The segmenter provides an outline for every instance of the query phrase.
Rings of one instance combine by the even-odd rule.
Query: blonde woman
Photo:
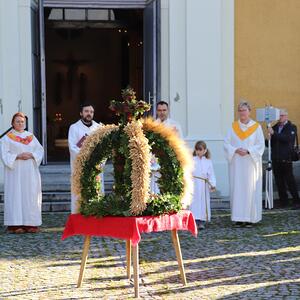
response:
[[[251,111],[251,107],[249,103],[245,101],[241,101],[238,106],[239,120],[233,123],[225,139],[224,144],[225,153],[229,164],[230,198],[231,206],[231,219],[235,222],[237,226],[242,226],[251,227],[253,223],[259,222],[262,218],[262,157],[265,146],[265,141],[261,125],[250,118]]]

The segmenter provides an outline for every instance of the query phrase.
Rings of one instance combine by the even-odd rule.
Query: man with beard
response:
[[[93,120],[94,114],[94,107],[90,104],[83,104],[81,107],[80,117],[82,118],[70,126],[68,136],[68,140],[70,155],[71,172],[73,175],[73,165],[77,155],[78,154],[83,143],[86,138],[91,132],[95,130],[101,126],[101,123],[99,124]],[[76,213],[76,206],[77,196],[71,191],[71,213]],[[102,191],[104,194],[104,182],[103,175],[101,179],[102,183]]]

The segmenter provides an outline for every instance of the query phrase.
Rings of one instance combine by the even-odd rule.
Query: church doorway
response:
[[[42,37],[44,44],[41,53],[42,58],[41,79],[42,84],[41,89],[42,98],[41,105],[41,133],[43,143],[47,153],[45,163],[50,162],[69,161],[69,155],[67,139],[69,125],[79,120],[80,105],[87,102],[93,105],[95,109],[95,121],[106,124],[116,122],[115,117],[108,108],[110,100],[121,98],[120,91],[129,85],[135,89],[138,99],[154,102],[157,95],[157,44],[152,42],[158,38],[152,34],[157,29],[153,22],[156,17],[153,13],[147,13],[146,7],[114,8],[88,7],[49,7],[44,5],[43,9],[44,33]]]

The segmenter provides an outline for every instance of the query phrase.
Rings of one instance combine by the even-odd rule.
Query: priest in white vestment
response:
[[[73,175],[73,165],[77,155],[78,154],[83,143],[86,137],[93,131],[100,127],[101,125],[93,120],[94,114],[94,110],[93,105],[87,104],[82,106],[80,114],[81,118],[80,120],[70,126],[68,134],[68,142],[70,154],[70,158],[71,172]],[[77,196],[71,191],[71,213],[76,213],[76,206]],[[104,194],[104,187],[103,172],[101,175],[101,183],[102,191]]]
[[[163,101],[159,101],[156,106],[157,117],[156,121],[159,123],[162,123],[168,127],[172,128],[173,129],[175,134],[176,134],[181,138],[183,138],[182,130],[180,124],[177,122],[169,118],[169,107],[167,102]],[[159,194],[160,192],[159,187],[157,181],[160,177],[161,176],[159,172],[160,167],[158,163],[157,164],[157,160],[153,155],[152,158],[151,167],[150,188],[150,192],[155,194]]]
[[[4,165],[4,225],[8,227],[8,232],[13,233],[22,233],[27,232],[34,233],[38,231],[38,226],[42,225],[41,209],[42,201],[41,178],[39,170],[39,166],[42,160],[44,153],[43,147],[31,132],[24,130],[26,121],[24,113],[17,113],[13,116],[12,123],[13,129],[4,136],[1,141],[1,154]]]
[[[229,165],[230,197],[231,207],[231,219],[239,225],[241,222],[246,224],[257,223],[262,219],[262,157],[265,146],[265,140],[261,126],[250,118],[251,107],[247,102],[243,101],[238,106],[239,120],[233,123],[225,139],[224,145],[226,157],[228,161]]]
[[[167,126],[171,128],[177,133],[180,138],[183,138],[183,135],[181,127],[179,123],[169,117],[169,107],[167,102],[163,101],[159,101],[157,104],[156,113],[157,111],[157,122],[162,123]]]

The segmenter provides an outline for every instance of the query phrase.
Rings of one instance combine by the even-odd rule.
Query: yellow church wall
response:
[[[289,117],[298,127],[298,131],[300,131],[300,0],[235,0],[235,106],[242,97],[249,100],[254,109],[265,106],[265,104],[271,104],[276,107],[288,109]],[[252,114],[255,119],[255,109]]]

